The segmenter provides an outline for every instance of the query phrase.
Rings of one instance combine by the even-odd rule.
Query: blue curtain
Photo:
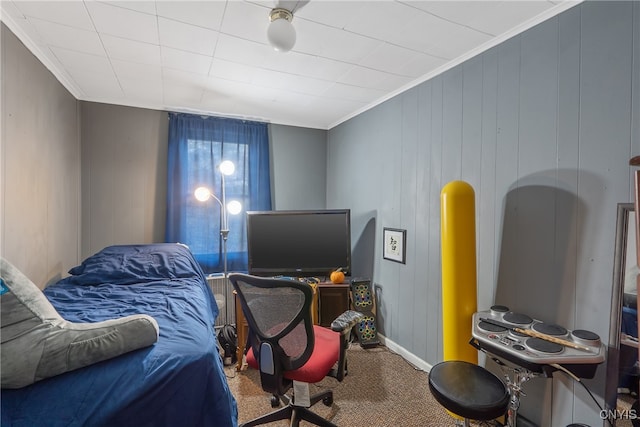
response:
[[[207,117],[181,113],[169,113],[169,119],[167,219],[166,224],[166,242],[182,242],[188,245],[206,273],[223,272],[223,243],[220,233],[222,221],[220,205],[212,198],[203,203],[195,199],[194,191],[197,187],[206,186],[221,200],[222,188],[222,176],[217,167],[223,160],[230,160],[236,165],[235,174],[225,177],[226,201],[239,200],[244,209],[240,215],[229,215],[229,234],[227,242],[227,262],[229,271],[247,271],[246,210],[271,210],[268,131],[267,124],[227,118]]]

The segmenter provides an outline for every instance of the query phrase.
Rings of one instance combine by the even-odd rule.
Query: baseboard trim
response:
[[[422,370],[428,373],[431,369],[432,365],[421,359],[403,347],[379,333],[378,332],[378,337],[383,345],[387,347],[391,351],[398,354],[409,363],[418,369]]]

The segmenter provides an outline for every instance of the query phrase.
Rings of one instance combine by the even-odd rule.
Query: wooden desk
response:
[[[245,347],[247,340],[249,329],[249,327],[243,312],[239,298],[237,297],[237,293],[234,289],[233,293],[234,297],[236,320],[236,325],[237,341],[238,343],[236,352],[237,362],[236,368],[238,372],[246,367],[246,360],[244,359]],[[311,285],[313,289],[313,300],[311,308],[311,314],[313,323],[318,325],[318,294],[316,285]]]
[[[330,327],[333,320],[349,309],[350,305],[350,283],[335,284],[331,282],[322,282],[318,284],[318,296],[315,301],[317,305],[316,309],[318,313],[318,324],[325,327]]]

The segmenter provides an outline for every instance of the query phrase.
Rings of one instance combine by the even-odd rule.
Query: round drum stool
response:
[[[434,365],[428,375],[429,387],[435,399],[449,411],[465,419],[464,426],[469,425],[469,420],[485,421],[494,419],[506,414],[510,399],[508,388],[497,376],[480,366],[464,361],[445,361]]]

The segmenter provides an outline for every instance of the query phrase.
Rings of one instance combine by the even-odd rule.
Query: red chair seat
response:
[[[296,370],[284,372],[284,377],[291,380],[299,381],[309,383],[316,383],[322,380],[338,360],[340,353],[340,334],[329,329],[314,324],[315,345],[309,360],[300,368]],[[256,369],[260,369],[258,363],[253,354],[252,348],[247,353],[247,361],[248,365]]]

